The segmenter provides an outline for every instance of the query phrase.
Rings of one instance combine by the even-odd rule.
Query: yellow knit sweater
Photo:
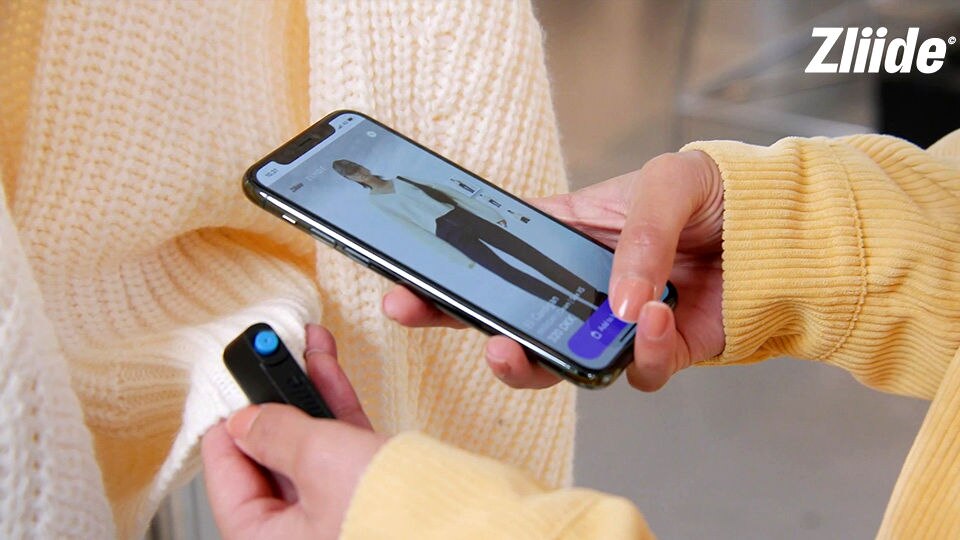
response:
[[[711,364],[749,363],[784,355],[824,362],[846,369],[865,384],[886,391],[933,400],[898,480],[877,536],[881,538],[960,538],[960,134],[959,130],[926,151],[890,136],[862,135],[836,139],[785,139],[767,148],[732,142],[699,142],[685,148],[706,151],[719,165],[724,183],[723,313],[726,339],[725,352]],[[548,490],[515,469],[444,445],[414,432],[396,437],[377,455],[356,493],[343,531],[346,538],[398,537],[435,538],[647,538],[653,536],[638,511],[625,500],[586,490]]]
[[[497,381],[483,365],[480,333],[405,329],[382,316],[379,301],[390,284],[253,206],[242,195],[240,177],[247,166],[327,112],[343,106],[363,110],[514,192],[533,197],[563,190],[565,181],[538,27],[528,2],[440,2],[409,0],[99,1],[1,0],[0,9],[0,399],[0,538],[139,538],[162,497],[198,471],[197,441],[206,428],[247,401],[221,365],[222,347],[249,324],[263,319],[276,327],[294,352],[303,345],[303,323],[321,320],[338,338],[343,363],[377,429],[390,433],[415,429],[522,468],[552,487],[570,482],[575,394],[568,384],[546,392],[514,392]]]

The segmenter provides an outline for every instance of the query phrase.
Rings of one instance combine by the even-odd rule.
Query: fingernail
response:
[[[246,436],[260,412],[260,406],[256,405],[252,405],[234,413],[227,421],[226,426],[227,431],[233,439],[242,439]]]
[[[662,339],[667,333],[669,325],[669,307],[660,302],[651,301],[644,304],[639,316],[638,325],[645,338],[654,341]]]
[[[511,369],[507,357],[509,356],[511,347],[508,341],[500,339],[491,339],[486,346],[486,355],[491,369],[498,378],[503,379],[509,376]]]
[[[504,379],[508,376],[510,371],[510,367],[507,362],[496,359],[491,359],[489,363],[491,369],[496,377],[500,379]]]
[[[305,343],[307,347],[318,338],[317,333],[320,327],[316,324],[308,323],[305,327]],[[311,353],[319,351],[316,349],[306,349],[303,354],[305,367],[309,362]]]
[[[390,319],[395,321],[395,317],[393,313],[392,304],[395,303],[391,300],[392,296],[392,292],[388,292],[382,299],[381,305],[381,309],[384,315]]]
[[[305,368],[311,364],[311,356],[323,352],[318,349],[309,349],[304,352],[303,356],[304,358],[304,362]]]
[[[645,279],[635,276],[623,276],[612,287],[610,296],[611,300],[616,299],[616,304],[612,306],[615,314],[619,319],[630,322],[637,321],[642,305],[653,299],[654,291],[653,285]]]

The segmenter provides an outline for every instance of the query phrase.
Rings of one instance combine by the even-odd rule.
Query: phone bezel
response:
[[[281,218],[286,214],[297,221],[293,225],[316,237],[308,230],[311,226],[336,241],[335,248],[343,252],[342,246],[349,248],[367,260],[365,265],[392,280],[411,287],[445,311],[484,332],[502,334],[518,341],[528,354],[552,371],[576,384],[589,388],[603,387],[612,383],[632,359],[633,337],[624,342],[620,351],[607,366],[598,369],[584,366],[574,359],[493,315],[397,261],[267,187],[260,184],[256,177],[257,172],[277,155],[289,153],[291,145],[305,136],[309,136],[338,116],[352,114],[371,122],[443,161],[467,173],[501,194],[512,199],[531,211],[556,223],[611,253],[608,247],[578,230],[541,211],[475,173],[430,149],[364,113],[352,110],[338,110],[328,114],[248,168],[243,177],[244,192],[252,201]],[[676,295],[672,285],[668,283],[666,302],[672,304]],[[365,263],[351,256],[359,264]],[[295,160],[310,149],[305,149]]]

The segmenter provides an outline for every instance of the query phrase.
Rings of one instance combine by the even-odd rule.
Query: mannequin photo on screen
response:
[[[333,163],[333,169],[343,177],[358,184],[368,191],[370,202],[380,210],[403,222],[421,228],[460,252],[468,258],[523,291],[551,304],[561,304],[567,312],[585,322],[606,299],[606,295],[509,231],[507,219],[495,209],[442,185],[432,185],[398,175],[390,180],[374,174],[367,168],[348,160],[342,159]],[[545,280],[512,265],[497,253],[498,250],[520,261],[562,288],[561,290]]]

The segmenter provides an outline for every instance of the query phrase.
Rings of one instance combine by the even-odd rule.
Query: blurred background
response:
[[[692,140],[723,138],[767,145],[784,136],[829,136],[876,131],[897,134],[925,146],[960,125],[960,45],[948,46],[948,63],[935,75],[807,74],[803,72],[822,40],[811,38],[812,26],[889,28],[888,39],[904,36],[908,26],[920,27],[920,38],[960,36],[960,3],[956,0],[603,0],[533,0],[545,32],[547,61],[572,189],[639,168],[648,159]],[[872,538],[900,469],[928,403],[880,393],[861,386],[843,371],[809,362],[781,358],[750,367],[702,368],[683,371],[658,393],[640,394],[621,380],[610,390],[580,393],[575,469],[576,484],[624,496],[638,504],[660,539],[713,538]],[[147,538],[217,538],[199,479],[170,498]],[[838,61],[841,43],[828,59]]]
[[[960,36],[960,1],[720,0],[686,1],[614,1],[540,0],[534,3],[546,34],[547,61],[568,171],[574,189],[636,169],[651,157],[699,139],[732,139],[767,145],[785,136],[828,136],[877,131],[901,135],[925,147],[960,124],[960,44],[947,48],[952,60],[935,75],[804,74],[804,70],[822,40],[811,38],[812,26],[889,28],[888,39],[905,36],[907,26],[920,27],[920,38]],[[839,369],[804,361],[781,359],[747,367],[700,368],[683,371],[658,393],[642,395],[622,380],[605,392],[580,391],[575,470],[577,484],[625,496],[637,504],[660,539],[819,538],[873,538],[902,463],[927,408],[927,402],[870,391]],[[828,59],[838,62],[841,42]]]

